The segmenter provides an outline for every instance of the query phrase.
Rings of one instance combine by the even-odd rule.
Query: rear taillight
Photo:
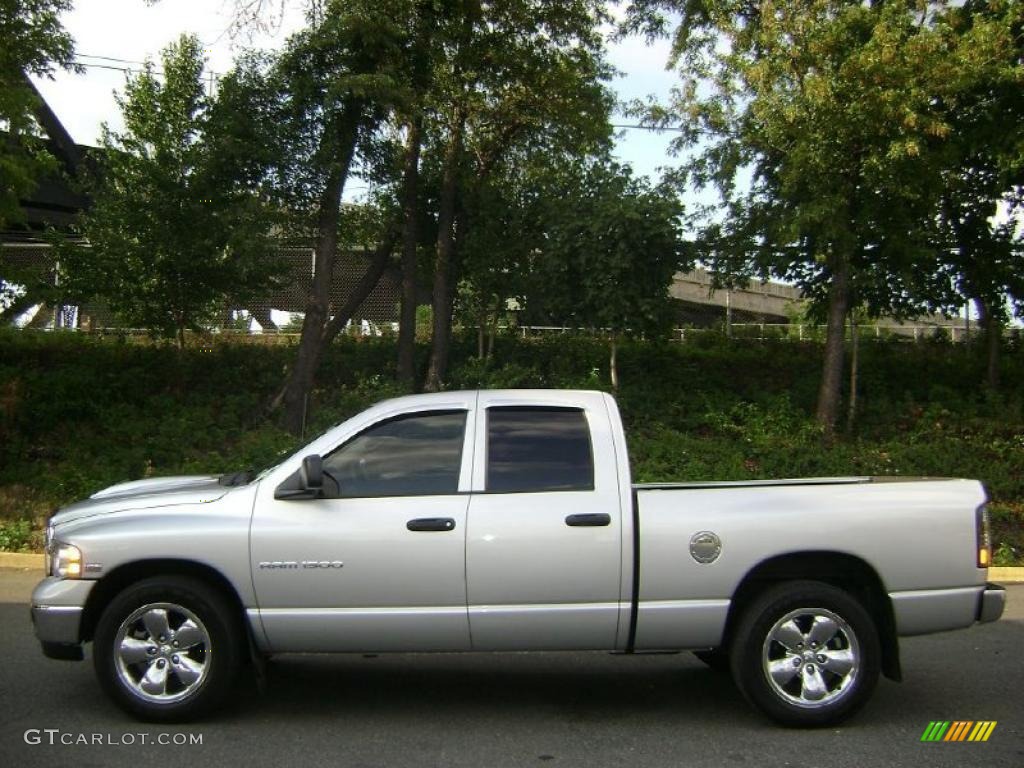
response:
[[[991,563],[991,540],[989,516],[986,506],[983,504],[977,508],[976,513],[977,562],[977,567],[982,568],[988,568]]]

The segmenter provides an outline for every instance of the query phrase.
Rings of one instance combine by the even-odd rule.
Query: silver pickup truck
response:
[[[50,658],[82,659],[82,644],[91,640],[98,681],[119,705],[140,718],[159,721],[193,719],[228,696],[242,666],[258,672],[267,655],[288,652],[369,652],[587,650],[626,652],[693,650],[712,667],[727,669],[746,698],[768,716],[790,725],[820,725],[845,719],[868,699],[880,673],[900,679],[898,637],[961,628],[1001,616],[1005,592],[986,581],[990,552],[983,487],[972,480],[858,478],[631,485],[624,430],[613,397],[598,392],[521,390],[450,392],[385,401],[333,428],[289,458],[257,474],[147,479],[113,486],[54,515],[47,534],[48,575],[34,591],[31,611],[36,633]]]

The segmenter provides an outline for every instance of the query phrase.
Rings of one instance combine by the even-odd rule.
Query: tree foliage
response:
[[[1002,332],[1011,312],[1024,317],[1024,232],[1017,224],[1024,205],[1024,132],[1020,127],[1024,118],[1024,77],[1020,64],[1024,59],[1024,13],[1012,20],[1015,46],[1004,51],[1002,76],[978,81],[965,89],[951,118],[951,131],[938,219],[940,243],[949,284],[958,296],[975,303],[986,338],[988,386],[993,389],[998,386],[998,359]],[[1007,8],[1001,3],[971,2],[950,9],[944,19],[956,33],[975,36],[986,35],[993,25],[1004,25]]]
[[[954,302],[937,240],[937,212],[950,169],[960,167],[951,149],[957,112],[969,95],[994,82],[1020,88],[1019,28],[1021,5],[1001,0],[959,10],[952,4],[910,0],[864,3],[859,0],[781,0],[753,3],[738,0],[636,1],[628,28],[664,33],[670,10],[682,16],[674,37],[673,60],[682,76],[672,104],[649,112],[654,123],[679,125],[683,132],[677,147],[696,151],[684,172],[696,185],[714,185],[722,195],[724,216],[701,231],[702,257],[723,275],[770,275],[798,283],[828,321],[829,330],[818,417],[826,428],[835,423],[841,378],[843,326],[849,307],[862,304],[873,314],[907,315],[929,309],[951,309]],[[973,14],[974,24],[954,23],[954,14]],[[984,5],[989,16],[983,20],[975,13]]]
[[[663,335],[671,323],[669,288],[674,272],[692,265],[685,264],[681,226],[683,210],[674,190],[664,185],[653,186],[644,178],[635,178],[627,167],[604,161],[571,166],[547,182],[540,199],[538,237],[531,245],[531,281],[526,308],[535,303],[546,317],[565,326],[606,329],[615,335]]]
[[[570,168],[546,189],[538,240],[532,260],[531,290],[527,297],[527,309],[537,302],[547,316],[560,325],[608,330],[611,342],[610,368],[613,387],[618,388],[617,347],[620,337],[649,335],[662,339],[671,324],[671,300],[667,292],[676,271],[693,265],[684,264],[681,230],[682,208],[674,190],[666,186],[652,187],[644,178],[634,178],[627,167],[607,163],[592,163]]]
[[[608,19],[605,5],[595,0],[509,0],[497,4],[473,1],[462,3],[448,27],[446,56],[437,61],[427,104],[431,154],[440,161],[437,224],[433,277],[433,325],[431,353],[424,386],[431,390],[445,386],[456,282],[459,276],[462,245],[474,225],[467,203],[474,185],[482,184],[504,164],[521,161],[532,153],[547,153],[555,164],[566,156],[581,158],[607,144],[610,136],[609,116],[612,100],[604,83],[612,73],[605,60],[601,25]]]
[[[294,232],[312,238],[317,256],[296,363],[274,405],[283,404],[288,429],[300,431],[321,354],[347,318],[344,308],[330,305],[328,290],[338,245],[346,239],[341,202],[353,177],[369,185],[383,213],[374,260],[354,298],[388,265],[392,250],[401,242],[403,273],[403,318],[413,318],[423,280],[433,283],[433,344],[427,386],[444,386],[455,286],[460,277],[462,252],[475,226],[473,196],[508,165],[539,154],[584,156],[607,144],[612,100],[603,81],[609,77],[599,27],[605,17],[604,6],[595,0],[517,0],[492,4],[471,0],[390,0],[386,2],[326,2],[318,10],[307,29],[290,39],[281,55],[265,61],[251,56],[229,78],[239,100],[253,105],[246,113],[264,116],[265,130],[247,130],[250,137],[262,138],[263,181],[290,214]],[[408,383],[413,382],[412,323],[407,321],[399,352],[399,376]],[[429,267],[418,255],[433,255]]]
[[[89,184],[95,202],[81,222],[87,245],[66,248],[62,262],[65,290],[71,298],[99,298],[128,323],[183,342],[185,329],[199,330],[231,301],[242,302],[264,290],[273,274],[268,233],[273,219],[263,200],[245,182],[245,174],[231,160],[230,141],[220,133],[224,125],[211,120],[211,103],[203,88],[201,45],[195,37],[183,37],[164,51],[160,76],[150,62],[143,73],[129,80],[118,100],[125,126],[119,133],[103,127],[101,165]]]

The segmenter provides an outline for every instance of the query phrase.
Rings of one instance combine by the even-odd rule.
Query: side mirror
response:
[[[312,454],[303,458],[300,472],[303,486],[305,490],[319,494],[323,487],[323,468],[322,457],[316,454]]]
[[[301,466],[276,488],[274,496],[280,500],[304,500],[325,498],[324,481],[325,477],[334,485],[329,476],[324,474],[322,456],[312,454],[303,458]],[[326,494],[327,498],[337,494],[336,487],[333,492]]]

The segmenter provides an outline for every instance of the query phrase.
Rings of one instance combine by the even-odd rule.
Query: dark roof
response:
[[[46,149],[59,163],[58,170],[40,179],[36,187],[30,195],[20,201],[25,222],[15,231],[40,230],[48,226],[64,229],[71,225],[75,216],[90,205],[88,197],[78,190],[77,182],[84,167],[91,166],[98,148],[75,143],[61,122],[31,80],[24,78],[27,84],[35,94],[37,101],[35,117],[47,136],[45,143]],[[6,232],[0,238],[9,239]]]

